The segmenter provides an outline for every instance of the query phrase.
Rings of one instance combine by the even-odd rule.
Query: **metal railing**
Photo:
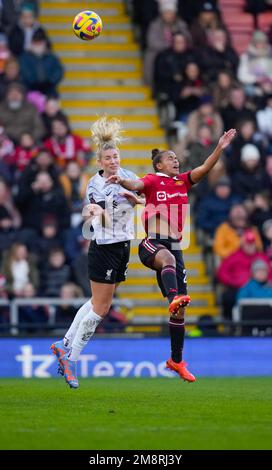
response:
[[[48,326],[55,326],[56,313],[56,309],[55,307],[64,305],[65,306],[69,305],[70,306],[79,308],[90,299],[88,298],[74,298],[70,299],[50,298],[41,298],[16,298],[12,300],[0,299],[0,306],[9,307],[10,311],[10,334],[14,336],[19,334],[19,328],[18,330],[19,323],[19,308],[25,306],[44,306],[48,307]],[[133,306],[133,303],[131,301],[123,299],[113,299],[111,306],[125,307],[130,310]]]
[[[268,306],[272,308],[272,299],[266,298],[268,299],[242,299],[237,303],[239,304],[235,305],[232,311],[232,318],[233,322],[241,322],[241,315],[242,307],[247,306]],[[272,315],[271,317],[271,323],[272,321]]]

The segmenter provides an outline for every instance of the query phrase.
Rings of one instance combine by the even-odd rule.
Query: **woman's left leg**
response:
[[[93,335],[98,325],[107,314],[111,305],[115,288],[115,284],[98,283],[98,282],[91,281],[92,300],[88,314],[84,316],[79,325],[71,345],[71,350],[69,353],[69,359],[72,361],[77,361],[81,352],[90,339]]]

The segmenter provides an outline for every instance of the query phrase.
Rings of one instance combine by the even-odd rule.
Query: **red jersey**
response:
[[[162,173],[149,174],[140,179],[144,184],[144,188],[142,191],[146,198],[146,205],[142,215],[146,233],[149,234],[148,227],[148,221],[153,217],[159,218],[160,217],[168,222],[168,226],[178,239],[182,239],[182,231],[184,224],[186,215],[186,211],[188,203],[188,191],[193,184],[190,177],[191,171],[180,174],[174,177],[170,177]]]

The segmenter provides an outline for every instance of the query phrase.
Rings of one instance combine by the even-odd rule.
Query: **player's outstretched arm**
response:
[[[215,165],[219,159],[223,151],[231,142],[234,138],[236,134],[236,129],[230,129],[229,131],[225,132],[218,142],[217,146],[214,151],[205,161],[202,165],[192,170],[191,175],[191,180],[195,183],[199,182],[202,178],[206,176],[209,172]]]
[[[144,183],[140,180],[138,179],[134,180],[124,179],[117,175],[113,175],[108,178],[106,182],[109,184],[119,184],[127,190],[140,192],[144,189]]]

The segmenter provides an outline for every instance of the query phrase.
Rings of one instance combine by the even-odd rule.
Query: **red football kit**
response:
[[[149,174],[140,179],[144,184],[144,188],[142,191],[146,198],[146,205],[142,215],[144,225],[147,235],[149,234],[148,227],[148,221],[155,216],[158,218],[162,218],[168,222],[169,227],[179,240],[182,238],[182,231],[185,220],[188,201],[188,190],[192,187],[193,183],[190,176],[191,171],[182,173],[174,177],[170,177],[162,173]]]

